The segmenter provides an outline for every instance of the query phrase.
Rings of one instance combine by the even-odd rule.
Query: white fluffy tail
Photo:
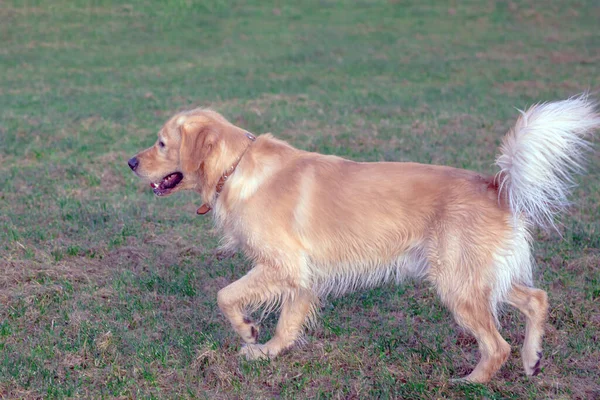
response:
[[[520,110],[521,115],[512,129],[504,137],[501,152],[496,161],[501,170],[499,174],[500,191],[506,198],[515,217],[523,215],[531,222],[543,227],[555,227],[554,217],[569,204],[567,198],[574,184],[572,174],[583,172],[585,152],[590,148],[589,139],[594,130],[600,127],[600,115],[596,110],[596,103],[591,101],[586,94],[561,101],[534,105],[524,112]]]

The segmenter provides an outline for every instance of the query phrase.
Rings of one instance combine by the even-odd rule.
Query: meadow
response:
[[[551,305],[540,376],[525,377],[518,352],[524,336],[523,316],[508,307],[502,317],[502,334],[512,346],[511,357],[492,382],[483,386],[450,383],[450,379],[468,374],[478,358],[475,340],[459,328],[428,285],[414,281],[324,300],[319,326],[306,333],[305,342],[273,361],[248,362],[237,357],[240,342],[216,307],[216,291],[242,276],[251,266],[241,254],[223,258],[216,250],[219,238],[209,218],[194,214],[201,201],[193,192],[160,199],[127,168],[127,158],[154,142],[159,128],[175,111],[209,106],[254,134],[270,132],[300,148],[365,161],[411,161],[449,165],[492,174],[499,141],[522,109],[537,102],[563,99],[587,90],[600,99],[600,5],[596,0],[532,1],[327,1],[156,1],[10,0],[0,2],[0,398],[202,398],[210,399],[309,398],[332,399],[397,398],[411,399],[600,398],[600,155],[591,154],[587,175],[577,178],[572,208],[561,218],[559,232],[535,231],[536,285],[548,291]],[[276,320],[272,316],[262,321],[261,342],[268,339]]]

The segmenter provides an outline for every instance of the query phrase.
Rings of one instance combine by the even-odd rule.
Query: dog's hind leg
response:
[[[496,327],[495,320],[489,306],[485,300],[475,297],[475,298],[455,304],[452,310],[457,322],[476,337],[481,355],[481,359],[475,368],[469,375],[464,378],[465,381],[482,383],[489,381],[494,374],[499,370],[510,354],[510,346],[501,336]]]
[[[524,344],[521,352],[524,368],[527,375],[537,375],[540,371],[540,363],[542,355],[542,338],[544,331],[544,324],[546,320],[548,306],[547,295],[545,291],[516,284],[512,288],[508,294],[507,303],[519,309],[526,316],[526,330]]]
[[[265,357],[273,358],[282,351],[292,346],[301,335],[304,326],[316,302],[316,297],[309,290],[297,290],[290,296],[284,299],[281,308],[281,313],[274,336],[264,344],[248,344],[243,347],[240,353],[250,359],[267,358]]]
[[[490,301],[491,289],[488,281],[483,273],[485,268],[475,268],[471,265],[483,265],[483,258],[479,259],[473,258],[469,260],[465,257],[454,257],[455,262],[447,257],[444,272],[431,275],[430,279],[435,285],[442,300],[453,314],[457,323],[463,327],[476,338],[481,356],[480,361],[472,372],[461,380],[480,383],[487,382],[499,370],[510,354],[510,346],[501,336],[497,329],[492,302]]]

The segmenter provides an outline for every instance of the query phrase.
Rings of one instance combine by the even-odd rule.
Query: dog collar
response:
[[[226,181],[234,172],[237,166],[246,152],[254,141],[256,140],[256,136],[246,131],[245,136],[251,141],[233,165],[225,171],[225,172],[220,178],[216,186],[216,197],[218,197],[222,190]],[[204,203],[197,211],[197,215],[203,215],[209,212],[212,208],[208,203]]]

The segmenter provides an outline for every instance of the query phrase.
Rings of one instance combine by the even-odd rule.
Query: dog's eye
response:
[[[165,143],[161,140],[158,144],[160,148],[164,148],[165,147]]]

